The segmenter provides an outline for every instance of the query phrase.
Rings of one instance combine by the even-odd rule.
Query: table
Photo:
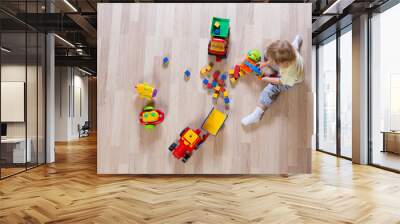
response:
[[[31,162],[31,148],[32,142],[30,138],[28,138],[25,142],[25,138],[7,138],[5,139],[1,139],[2,150],[1,155],[3,159],[5,159],[6,163],[10,163],[19,164],[27,162]],[[25,152],[25,149],[26,141],[28,143]]]
[[[383,148],[382,152],[389,152],[393,153],[400,154],[400,131],[384,131],[380,132],[383,134]]]

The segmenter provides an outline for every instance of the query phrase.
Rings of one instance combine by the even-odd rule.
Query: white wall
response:
[[[83,125],[84,122],[88,120],[88,78],[77,69],[70,67],[56,67],[55,98],[55,141],[67,141],[79,138],[78,128],[78,124]],[[81,112],[79,109],[79,105],[81,105]]]

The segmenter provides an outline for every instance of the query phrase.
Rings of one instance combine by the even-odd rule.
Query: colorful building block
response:
[[[220,87],[220,92],[225,92],[226,91],[224,87]]]
[[[206,79],[202,79],[204,80],[202,81],[204,85],[208,85],[209,83],[208,79],[204,78]]]
[[[224,72],[221,76],[221,80],[224,80],[224,82],[227,78],[227,74],[225,73]]]
[[[230,79],[232,85],[236,84],[237,79],[233,78]]]
[[[200,72],[200,74],[204,76],[206,74],[211,71],[213,67],[213,63],[209,63],[208,65],[203,67]]]
[[[213,96],[211,96],[215,99],[217,99],[219,95],[219,93],[218,92],[214,92]]]
[[[217,85],[217,81],[215,79],[212,83],[212,87],[216,87]]]
[[[164,57],[163,60],[163,65],[166,66],[167,66],[169,62],[169,58],[168,57]]]
[[[227,97],[224,98],[224,103],[227,104],[231,103],[230,102],[230,99]]]
[[[210,88],[214,88],[213,87],[211,83],[208,83],[207,86],[207,88],[212,89]]]
[[[214,90],[217,92],[219,92],[221,88],[220,86],[216,86],[215,88],[214,86]]]
[[[189,78],[191,74],[189,70],[186,70],[184,73],[185,77]]]
[[[224,98],[228,97],[228,91],[224,91],[223,94]]]
[[[225,85],[225,81],[221,79],[219,80],[218,81],[218,85],[223,86]]]
[[[216,28],[219,28],[220,26],[220,22],[216,21],[214,24],[215,29]]]
[[[240,68],[240,66],[239,65],[235,65],[234,70],[234,78],[237,78],[235,79],[239,78]]]
[[[217,72],[216,70],[213,74],[213,79],[216,80],[219,78],[220,73],[221,72],[217,70]]]

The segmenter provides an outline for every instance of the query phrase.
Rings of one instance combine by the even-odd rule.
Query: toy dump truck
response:
[[[213,17],[211,25],[211,29],[210,32],[211,38],[208,45],[208,54],[216,56],[217,60],[218,61],[222,59],[227,57],[229,41],[230,29],[230,20],[228,19],[223,18]]]
[[[193,151],[199,149],[202,143],[204,143],[210,134],[213,135],[217,135],[219,130],[222,128],[227,116],[226,114],[214,108],[213,108],[203,123],[201,129],[192,129],[187,127],[180,133],[180,137],[177,141],[172,143],[169,148],[173,155],[177,159],[182,159],[182,162],[186,163],[192,155]]]

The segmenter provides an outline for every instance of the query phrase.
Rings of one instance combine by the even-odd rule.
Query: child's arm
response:
[[[268,61],[264,61],[266,62],[261,62],[258,64],[259,68],[261,68],[265,67],[270,66],[271,63]]]
[[[262,78],[262,80],[267,82],[273,84],[279,85],[283,83],[281,82],[280,78],[274,77],[267,77],[269,76]]]

